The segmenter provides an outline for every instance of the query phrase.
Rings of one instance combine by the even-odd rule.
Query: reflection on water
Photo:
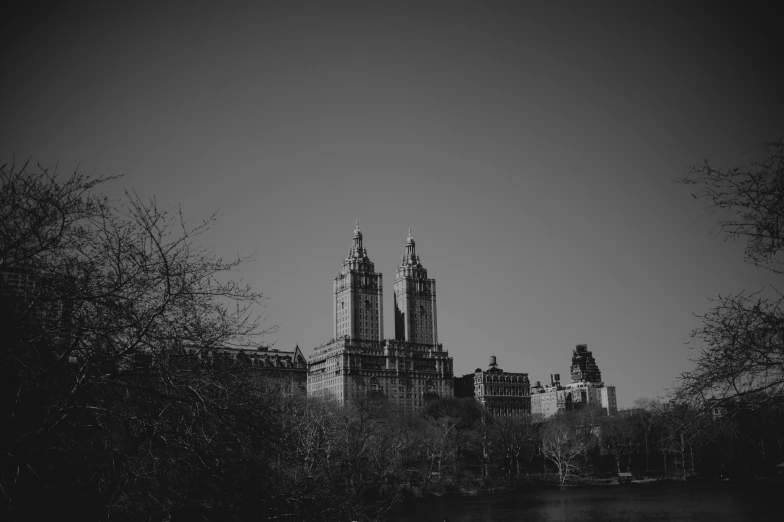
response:
[[[390,522],[427,521],[440,522],[446,517],[450,522],[553,521],[745,521],[777,521],[784,520],[780,501],[782,484],[750,484],[742,485],[715,483],[692,485],[675,483],[634,485],[605,488],[568,488],[465,497],[444,497],[433,499],[418,499],[407,502],[389,518]]]

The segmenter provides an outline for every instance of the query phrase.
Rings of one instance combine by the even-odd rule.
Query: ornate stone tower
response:
[[[434,279],[428,279],[426,270],[421,263],[415,249],[415,242],[409,229],[406,245],[406,251],[402,258],[402,262],[397,270],[394,285],[395,309],[395,340],[436,346],[438,344],[436,298],[436,285]]]
[[[367,249],[363,247],[363,236],[357,222],[353,237],[353,243],[338,275],[334,280],[333,287],[334,300],[333,327],[333,337],[337,339],[347,336],[353,339],[380,341],[384,338],[383,323],[382,274],[374,272],[374,263],[368,258]]]

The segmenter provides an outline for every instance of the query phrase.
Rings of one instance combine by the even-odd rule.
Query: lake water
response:
[[[528,522],[565,521],[749,521],[784,521],[784,482],[752,484],[713,483],[691,484],[679,483],[657,484],[634,484],[602,488],[565,488],[463,497],[443,497],[431,499],[414,499],[406,502],[388,518],[390,522],[428,521],[441,522],[446,518],[451,522],[479,522],[524,521]]]

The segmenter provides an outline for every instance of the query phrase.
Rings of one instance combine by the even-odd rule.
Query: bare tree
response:
[[[481,479],[484,481],[489,478],[489,468],[495,448],[493,443],[492,428],[493,420],[487,411],[483,409],[479,420],[476,424],[473,435],[474,444],[481,468]]]
[[[514,478],[519,474],[522,468],[521,463],[521,458],[525,449],[529,447],[534,439],[535,433],[528,416],[520,416],[518,417],[500,417],[495,420],[493,436],[497,450],[505,457],[510,484],[514,482]]]
[[[696,473],[696,460],[706,440],[710,438],[709,430],[714,426],[708,421],[708,416],[700,415],[690,404],[680,403],[672,403],[666,410],[663,420],[667,425],[667,429],[669,444],[669,449],[674,455],[675,469],[677,473],[680,467],[681,478],[685,479]]]
[[[566,479],[579,471],[581,466],[577,457],[584,456],[591,443],[591,433],[584,430],[575,420],[574,416],[560,413],[547,421],[547,425],[542,435],[542,454],[557,467],[561,484],[565,483]]]
[[[655,436],[654,431],[656,424],[656,413],[657,409],[660,405],[658,400],[647,398],[640,398],[634,401],[635,410],[632,416],[632,425],[637,428],[637,432],[642,439],[645,456],[646,471],[650,471],[650,455],[652,451]]]
[[[458,448],[454,437],[458,420],[448,417],[443,417],[439,419],[430,419],[426,421],[423,437],[423,444],[422,448],[427,466],[424,481],[426,485],[435,477],[439,486],[442,482],[445,469],[453,464],[457,456]]]
[[[603,418],[600,424],[600,434],[599,438],[602,451],[613,456],[615,460],[617,472],[621,473],[621,461],[624,456],[630,457],[634,443],[634,432],[629,419],[624,416],[616,416],[610,417],[608,416]],[[628,459],[626,469],[628,470]]]
[[[784,402],[784,296],[773,282],[769,290],[718,297],[712,310],[702,316],[702,326],[692,332],[692,339],[700,351],[693,370],[683,373],[675,393],[675,400],[701,404],[705,408],[725,407],[754,409],[766,404]],[[717,232],[727,239],[746,241],[745,257],[748,262],[767,270],[775,277],[781,274],[784,267],[782,252],[784,245],[784,141],[768,144],[766,159],[758,163],[725,170],[715,168],[708,163],[691,169],[687,176],[679,181],[696,187],[693,197],[707,201],[707,211],[719,213]]]

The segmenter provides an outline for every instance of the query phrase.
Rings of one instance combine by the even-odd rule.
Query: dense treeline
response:
[[[428,448],[437,448],[419,456],[409,463],[407,488],[432,492],[464,491],[522,481],[557,480],[562,483],[576,479],[597,479],[615,477],[618,472],[632,472],[638,477],[685,479],[690,477],[742,479],[776,475],[776,465],[784,461],[784,408],[773,406],[753,411],[702,411],[689,406],[644,399],[636,400],[635,407],[610,417],[596,408],[561,413],[548,419],[510,418],[491,417],[472,399],[446,399],[431,403],[420,415],[422,443]]]
[[[555,465],[563,482],[570,475],[608,476],[614,472],[632,472],[638,477],[646,476],[656,478],[668,477],[682,479],[697,476],[704,478],[751,478],[776,475],[776,465],[784,461],[784,408],[774,406],[753,410],[704,410],[688,405],[640,398],[633,408],[611,417],[588,411],[563,413],[541,424],[535,432],[540,438],[539,447],[545,460]]]

